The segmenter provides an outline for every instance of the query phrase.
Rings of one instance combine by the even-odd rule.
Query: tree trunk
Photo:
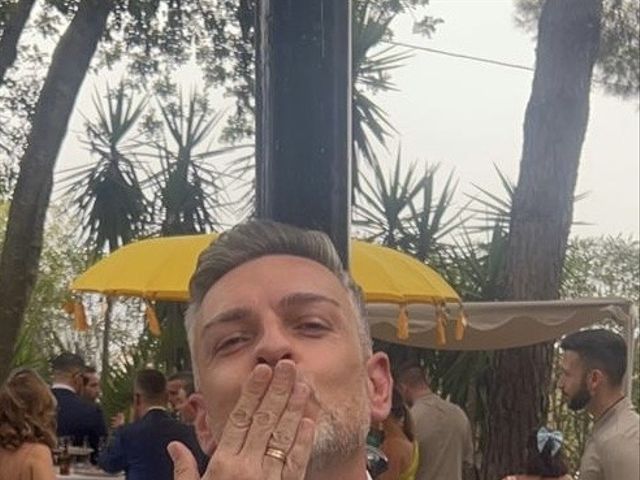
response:
[[[7,70],[14,62],[17,56],[17,47],[20,36],[28,19],[33,6],[36,0],[19,0],[16,4],[9,6],[8,20],[5,25],[0,40],[0,84],[2,84]]]
[[[82,0],[75,15],[54,51],[49,69],[36,106],[26,151],[20,162],[20,170],[9,213],[5,240],[0,259],[0,322],[3,334],[0,340],[0,379],[4,378],[10,367],[14,346],[37,274],[42,247],[44,224],[52,187],[55,162],[66,131],[76,98],[98,43],[105,30],[106,22],[112,4],[110,0]]]
[[[593,67],[599,44],[602,0],[548,0],[543,7],[539,24],[536,66],[531,95],[525,117],[523,150],[518,183],[514,194],[505,271],[505,297],[514,300],[534,300],[558,298],[561,274],[572,219],[573,201],[581,150],[588,121],[589,97]],[[548,343],[525,348],[496,351],[490,380],[488,426],[482,472],[484,480],[492,480],[525,470],[527,437],[546,420],[552,356],[552,344]]]

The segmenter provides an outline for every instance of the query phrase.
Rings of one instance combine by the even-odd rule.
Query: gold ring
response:
[[[265,452],[265,455],[273,458],[285,463],[287,455],[284,451],[276,448],[268,447]]]

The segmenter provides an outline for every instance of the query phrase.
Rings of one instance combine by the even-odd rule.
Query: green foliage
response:
[[[43,252],[38,277],[14,351],[13,366],[31,366],[46,374],[49,358],[64,348],[75,350],[80,344],[71,332],[71,320],[62,309],[62,305],[68,297],[68,284],[73,278],[86,268],[88,261],[88,253],[76,247],[77,239],[70,224],[70,220],[63,207],[55,207],[47,225]],[[3,238],[8,212],[8,203],[0,204],[0,238]],[[55,217],[55,221],[50,220]]]
[[[446,255],[449,246],[444,240],[453,230],[461,226],[467,220],[458,212],[452,212],[452,201],[457,185],[451,173],[438,195],[435,188],[437,167],[426,166],[423,175],[417,174],[415,164],[410,165],[404,172],[399,149],[393,169],[386,175],[379,161],[375,159],[372,165],[372,176],[363,176],[362,185],[356,196],[353,219],[354,226],[358,227],[365,238],[410,253],[421,260],[441,264]]]
[[[219,227],[218,216],[223,205],[220,199],[221,190],[216,169],[207,163],[211,160],[237,149],[231,147],[215,150],[202,148],[204,143],[211,140],[211,136],[221,116],[213,112],[205,96],[193,92],[185,104],[182,93],[175,101],[166,101],[159,103],[164,129],[156,129],[157,123],[147,118],[148,132],[161,163],[161,170],[150,178],[158,205],[156,209],[162,220],[161,231],[165,234],[182,234],[202,232]]]
[[[614,236],[603,236],[599,237],[575,238],[570,241],[566,255],[561,294],[563,298],[596,297],[607,297],[616,296],[630,300],[636,305],[640,304],[640,244],[637,240],[630,237]]]
[[[79,216],[83,221],[83,229],[87,235],[87,243],[97,252],[101,252],[107,246],[110,252],[139,236],[149,222],[150,208],[142,190],[142,186],[138,178],[138,171],[143,167],[135,157],[133,151],[136,146],[131,140],[133,128],[143,112],[146,105],[146,100],[136,101],[122,81],[114,92],[108,86],[104,103],[96,93],[94,100],[97,118],[94,122],[86,121],[86,144],[92,154],[98,158],[97,162],[81,168],[66,179],[71,182],[66,192],[73,200],[74,206]]]
[[[256,13],[254,2],[247,0],[232,2],[224,0],[206,0],[201,2],[201,13],[206,32],[197,38],[196,57],[204,71],[206,80],[213,85],[225,88],[228,94],[236,100],[236,107],[225,130],[225,138],[230,141],[237,141],[253,134],[253,117],[255,101],[253,97],[255,76],[254,65],[254,48],[255,36],[253,20]],[[353,5],[354,23],[353,35],[354,55],[354,76],[358,78],[357,69],[362,60],[360,53],[368,51],[368,36],[363,37],[364,43],[359,43],[359,33],[369,28],[378,30],[375,37],[390,39],[393,35],[389,24],[398,14],[409,13],[414,14],[416,30],[429,37],[442,20],[426,15],[419,16],[428,4],[428,0],[356,0]],[[382,127],[385,132],[388,127],[383,122],[374,128]],[[379,111],[373,115],[378,118]]]
[[[487,240],[474,239],[465,231],[457,242],[455,248],[451,249],[448,261],[443,274],[465,301],[493,301],[501,299],[504,291],[502,274],[504,267],[507,239],[507,235],[500,224],[496,223]]]
[[[108,375],[102,379],[102,395],[101,402],[105,415],[108,419],[121,412],[128,414],[132,403],[133,393],[133,382],[136,372],[145,368],[158,368],[153,357],[157,349],[157,340],[145,333],[143,333],[134,344],[125,347],[121,353],[110,365]]]
[[[439,194],[435,190],[435,179],[438,166],[427,166],[421,180],[421,187],[420,194],[422,202],[417,205],[412,202],[409,207],[411,213],[408,219],[407,251],[420,260],[425,262],[427,261],[440,268],[444,266],[446,255],[450,247],[445,241],[452,233],[462,227],[469,218],[465,213],[466,205],[452,213],[454,195],[457,189],[458,181],[454,181],[453,172],[449,174]]]
[[[596,63],[596,81],[610,94],[626,99],[638,98],[640,90],[640,3],[636,0],[603,0],[602,27],[599,51]],[[544,0],[516,0],[516,23],[521,27],[531,32],[537,31],[537,24]]]
[[[193,92],[186,101],[181,93],[174,95],[172,85],[165,89],[162,98],[157,98],[158,113],[149,110],[147,98],[137,99],[130,83],[121,82],[114,91],[108,87],[103,100],[96,94],[94,98],[96,119],[86,119],[86,137],[84,141],[92,155],[98,159],[72,172],[64,179],[68,184],[66,194],[73,200],[74,210],[83,222],[82,231],[93,251],[102,252],[106,246],[111,251],[132,240],[158,230],[165,234],[174,234],[204,232],[219,227],[218,219],[225,207],[220,181],[222,176],[212,162],[225,162],[229,159],[243,159],[243,145],[211,149],[214,138],[214,131],[221,116],[215,112],[202,94]]]
[[[377,9],[372,0],[363,0],[354,4],[352,23],[352,62],[353,90],[352,109],[353,171],[357,172],[357,159],[359,154],[371,165],[374,161],[376,156],[374,152],[373,140],[383,147],[387,136],[394,130],[385,112],[368,96],[366,92],[389,91],[395,89],[390,77],[392,71],[400,67],[405,60],[411,57],[411,54],[393,47],[376,49],[380,42],[389,37],[390,33],[389,25],[395,16]],[[357,182],[357,174],[353,177]]]
[[[362,227],[365,232],[367,241],[377,241],[384,245],[394,248],[400,247],[400,240],[406,237],[406,219],[409,214],[409,206],[417,197],[422,186],[415,172],[415,165],[409,166],[408,170],[403,175],[401,157],[398,149],[394,170],[387,175],[383,171],[379,161],[374,162],[372,166],[373,174],[371,179],[363,175],[362,187],[356,197],[353,225]]]
[[[369,240],[402,250],[435,267],[467,299],[487,299],[498,290],[497,276],[504,245],[504,235],[499,228],[497,234],[488,244],[479,247],[467,235],[462,245],[453,244],[452,235],[463,228],[468,218],[459,211],[453,211],[453,198],[457,185],[451,172],[437,194],[437,167],[427,167],[422,175],[416,174],[416,166],[412,164],[404,170],[399,151],[393,169],[386,175],[378,160],[372,163],[373,176],[363,176],[361,189],[357,192],[353,222]],[[486,387],[485,376],[491,356],[490,352],[466,352],[442,351],[412,348],[376,341],[376,348],[387,352],[395,366],[410,358],[426,366],[430,373],[432,388],[465,408],[472,418],[481,422],[486,413]]]
[[[35,44],[26,44],[19,49],[16,65],[22,66],[19,70],[15,67],[8,72],[0,86],[0,151],[2,162],[9,169],[17,171],[17,163],[26,148],[26,141],[30,128],[30,124],[46,70],[44,68],[45,57],[39,46]],[[9,185],[13,190],[13,180]]]
[[[483,231],[499,229],[504,232],[508,232],[515,186],[514,182],[510,179],[494,164],[494,168],[499,178],[502,189],[502,195],[493,193],[486,189],[476,184],[472,184],[476,192],[474,195],[468,195],[472,201],[470,208],[472,213],[481,218],[480,224],[475,226],[474,231]]]

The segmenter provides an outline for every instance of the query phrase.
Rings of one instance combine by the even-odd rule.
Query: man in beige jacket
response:
[[[640,478],[640,450],[639,417],[630,400],[625,395],[623,389],[623,380],[626,369],[627,347],[622,337],[606,329],[595,329],[578,332],[567,336],[562,340],[561,347],[564,351],[561,363],[560,387],[567,400],[569,408],[576,410],[586,409],[594,420],[593,430],[587,441],[580,465],[580,480],[636,480]]]
[[[396,380],[400,391],[411,410],[420,457],[420,462],[416,480],[466,480],[475,478],[472,433],[470,423],[464,411],[456,405],[442,398],[432,391],[427,376],[418,364],[406,364],[399,368]]]

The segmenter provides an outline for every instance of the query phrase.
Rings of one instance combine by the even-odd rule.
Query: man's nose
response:
[[[264,328],[262,336],[256,345],[256,363],[264,363],[274,367],[279,360],[286,359],[293,359],[293,350],[291,342],[285,326],[283,326],[279,320],[273,319],[269,322],[265,322]]]

